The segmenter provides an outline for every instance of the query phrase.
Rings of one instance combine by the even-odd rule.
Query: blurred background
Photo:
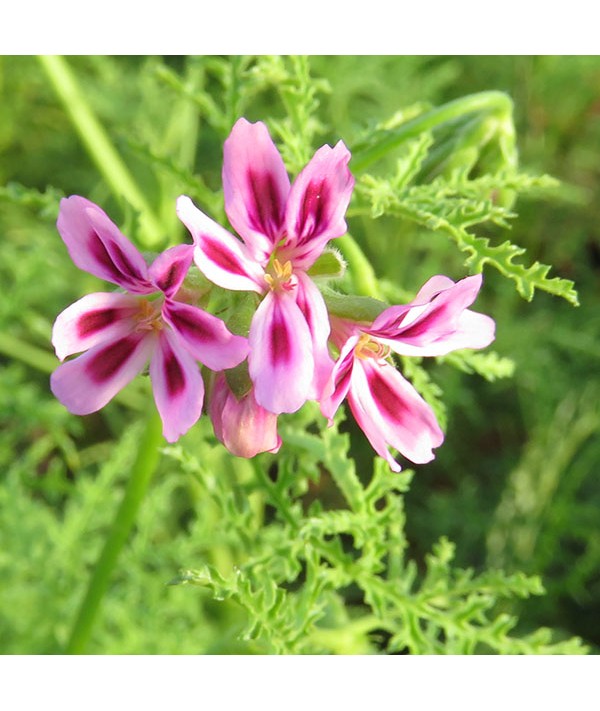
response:
[[[448,410],[447,438],[433,463],[419,467],[406,501],[410,554],[420,560],[442,534],[456,543],[458,565],[475,568],[496,567],[541,575],[547,595],[521,604],[520,618],[527,627],[551,626],[566,636],[580,635],[596,652],[600,643],[600,338],[600,88],[600,57],[476,57],[312,56],[311,72],[330,86],[320,97],[319,120],[331,129],[317,145],[342,138],[350,147],[363,129],[417,103],[437,105],[474,92],[497,89],[512,96],[521,166],[528,172],[556,176],[562,186],[540,199],[518,200],[509,240],[527,249],[526,261],[551,264],[552,274],[575,281],[580,307],[539,291],[529,304],[495,270],[484,270],[484,287],[474,308],[493,316],[498,326],[494,351],[515,361],[514,376],[491,383],[440,363],[430,373],[443,390]],[[118,440],[132,414],[117,403],[90,418],[71,417],[49,392],[48,375],[56,363],[49,341],[52,322],[62,309],[86,292],[97,290],[97,280],[73,267],[54,225],[59,197],[79,193],[100,204],[118,223],[132,220],[117,205],[81,143],[36,58],[2,56],[0,63],[0,480],[0,653],[53,653],[60,650],[119,493],[114,484],[130,462],[127,438]],[[240,651],[233,639],[223,641],[231,612],[182,588],[156,588],[148,583],[157,574],[166,582],[196,554],[187,534],[181,480],[166,470],[145,504],[132,545],[126,550],[91,651],[99,653],[184,653]],[[164,199],[164,182],[186,193],[169,163],[165,110],[173,106],[171,73],[181,72],[185,58],[113,57],[73,57],[68,59],[93,107],[159,214],[174,214],[175,192]],[[434,272],[458,279],[465,275],[462,257],[452,245],[399,220],[382,219],[368,227],[350,224],[378,273],[412,294]],[[210,190],[219,190],[223,140],[231,124],[220,131],[202,119],[193,128],[200,133],[194,155],[184,157]],[[251,121],[282,112],[264,91],[245,113]],[[348,423],[357,462],[372,457],[363,435]],[[488,236],[505,239],[502,229],[490,228]],[[174,241],[185,239],[173,218]],[[216,92],[219,85],[208,77],[206,90]]]

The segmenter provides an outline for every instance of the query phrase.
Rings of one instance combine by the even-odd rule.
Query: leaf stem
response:
[[[108,588],[111,576],[118,558],[132,529],[142,500],[158,465],[162,440],[162,425],[158,414],[153,410],[148,420],[145,431],[140,440],[138,452],[129,478],[127,482],[123,498],[90,579],[86,593],[81,605],[68,642],[65,649],[66,654],[79,654],[84,652],[88,642],[103,598]]]
[[[135,210],[139,211],[140,226],[146,247],[153,247],[162,241],[164,234],[161,224],[108,136],[105,130],[91,108],[66,60],[61,56],[46,56],[38,56],[39,62],[46,73],[56,93],[92,160],[115,196],[119,199],[125,198]]]

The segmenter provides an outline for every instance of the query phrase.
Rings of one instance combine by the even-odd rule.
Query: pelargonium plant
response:
[[[277,415],[296,412],[308,399],[318,402],[329,422],[346,397],[353,415],[377,454],[386,459],[394,472],[402,468],[387,448],[392,447],[414,463],[430,462],[444,437],[432,409],[393,363],[393,353],[405,356],[440,356],[457,349],[484,349],[494,339],[494,322],[489,317],[470,310],[483,281],[480,274],[455,282],[443,275],[432,276],[409,304],[383,307],[374,319],[358,311],[350,318],[338,299],[326,299],[310,272],[331,242],[347,231],[345,216],[355,182],[348,167],[350,153],[342,141],[321,147],[292,183],[265,124],[238,119],[224,145],[223,182],[226,214],[241,240],[198,209],[187,195],[177,199],[177,214],[192,234],[193,242],[169,248],[147,265],[142,255],[98,206],[77,195],[61,201],[58,228],[73,261],[80,268],[120,287],[123,292],[101,292],[85,296],[61,313],[53,326],[53,345],[60,360],[76,353],[84,354],[62,364],[51,377],[52,392],[72,413],[86,415],[102,408],[149,363],[149,373],[166,440],[173,443],[196,423],[204,406],[212,421],[216,436],[235,456],[252,457],[261,452],[277,452],[282,444],[277,431]],[[194,303],[195,291],[185,284],[192,261],[209,281],[227,292],[250,292],[243,307],[248,319],[243,333],[233,333],[229,324]],[[241,365],[243,372],[233,389],[227,381],[227,372]],[[208,383],[208,403],[205,399],[204,378]]]

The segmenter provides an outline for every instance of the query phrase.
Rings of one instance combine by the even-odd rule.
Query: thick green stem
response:
[[[369,296],[375,298],[382,298],[380,289],[376,274],[370,262],[358,244],[351,235],[347,234],[335,240],[335,246],[338,247],[343,256],[346,261],[353,280],[355,289],[358,294],[362,296]]]
[[[88,585],[87,589],[65,650],[66,654],[75,654],[84,653],[88,642],[103,598],[108,588],[111,576],[120,553],[133,527],[140,505],[159,462],[159,449],[162,442],[161,422],[157,413],[153,411],[148,421],[146,429],[140,441],[136,459],[126,486],[124,496]]]
[[[122,159],[110,140],[105,130],[95,115],[80,88],[73,73],[64,58],[60,56],[40,56],[39,60],[65,110],[72,122],[92,160],[117,199],[125,198],[135,210],[139,211],[143,239],[146,247],[153,247],[160,243],[164,236],[162,227],[145,197],[138,187]]]
[[[503,152],[509,153],[514,146],[514,131],[512,127],[512,102],[509,96],[499,91],[487,91],[460,98],[426,112],[403,124],[396,129],[386,132],[386,136],[373,145],[363,147],[355,146],[351,166],[353,172],[358,173],[387,154],[405,141],[416,137],[426,131],[432,130],[444,123],[472,113],[481,112],[488,112],[496,114],[502,122],[502,129],[501,134]]]

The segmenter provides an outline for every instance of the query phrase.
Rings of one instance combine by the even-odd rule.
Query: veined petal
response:
[[[87,350],[102,342],[118,340],[132,332],[136,325],[132,317],[138,310],[138,300],[133,296],[117,293],[105,293],[101,292],[84,296],[64,310],[57,318],[53,326],[52,341],[57,357],[62,361],[67,356]]]
[[[249,336],[250,354],[248,359],[249,373],[255,387],[256,402],[272,413],[296,412],[309,397],[314,373],[314,366],[311,335],[304,316],[291,294],[285,293],[269,292],[259,306],[252,320]]]
[[[168,442],[174,442],[194,425],[201,415],[204,396],[204,385],[198,365],[180,342],[176,334],[165,329],[160,332],[157,347],[152,357],[149,370],[152,383],[155,402],[163,423],[163,435]]]
[[[387,449],[388,445],[396,449],[411,461],[417,463],[425,463],[435,458],[432,449],[439,446],[443,441],[443,434],[430,407],[396,369],[388,364],[369,359],[356,361],[352,376],[352,382],[348,397],[351,409],[359,425],[371,443],[376,452],[387,460],[394,471],[401,469]]]
[[[99,344],[84,354],[59,366],[50,379],[52,392],[70,412],[79,415],[89,414],[100,409],[105,405],[143,369],[157,343],[154,335],[144,334],[132,334],[107,343]]]
[[[301,271],[297,272],[298,284],[296,299],[296,303],[304,315],[311,335],[315,369],[310,399],[320,399],[326,384],[331,374],[334,364],[333,360],[329,354],[328,341],[331,330],[328,313],[322,294],[308,275]]]
[[[329,426],[333,421],[333,417],[341,404],[347,395],[351,384],[352,372],[354,365],[354,349],[359,339],[359,335],[354,335],[347,340],[342,349],[324,389],[323,396],[320,402],[322,414],[329,419]]]
[[[116,284],[133,293],[144,294],[155,291],[147,278],[147,267],[142,255],[98,206],[79,195],[61,199],[57,227],[73,261],[79,268],[112,283]]]
[[[403,355],[428,356],[443,355],[460,348],[483,348],[494,340],[495,324],[490,317],[466,309],[474,301],[480,288],[482,279],[481,275],[475,275],[454,283],[449,280],[450,286],[438,291],[446,277],[435,277],[426,284],[412,303],[405,306],[388,308],[376,319],[368,332],[396,352]],[[426,304],[422,303],[426,295],[432,299]],[[438,279],[437,285],[431,283]]]
[[[162,313],[164,319],[177,334],[189,352],[199,361],[211,369],[217,371],[234,367],[243,361],[248,354],[248,342],[246,338],[231,333],[223,321],[217,317],[191,305],[167,299],[164,304]]]
[[[150,279],[157,289],[162,291],[168,296],[174,296],[180,287],[187,273],[192,262],[194,249],[193,245],[183,244],[169,248],[158,256],[149,268],[149,275]]]
[[[283,234],[285,205],[290,188],[290,182],[282,159],[270,136],[266,126],[263,122],[251,123],[241,117],[235,124],[224,145],[223,184],[226,213],[232,225],[242,238],[256,259],[266,262]]]
[[[233,455],[241,457],[250,458],[262,452],[276,453],[282,444],[277,432],[277,415],[269,412],[256,403],[253,390],[251,390],[239,400],[230,390],[223,373],[218,373],[210,397],[209,412],[213,425],[215,435]]]
[[[321,147],[293,183],[287,203],[285,218],[288,236],[283,252],[289,254],[295,266],[306,269],[318,258],[328,241],[344,234],[347,228],[344,217],[350,200],[354,184],[354,179],[347,166],[351,155],[343,142],[339,141],[333,149],[327,145]]]
[[[261,294],[266,288],[263,266],[253,258],[247,247],[227,231],[199,210],[187,196],[180,196],[177,201],[177,215],[190,231],[195,242],[194,261],[198,267],[210,281],[226,289],[244,291],[255,291]]]

